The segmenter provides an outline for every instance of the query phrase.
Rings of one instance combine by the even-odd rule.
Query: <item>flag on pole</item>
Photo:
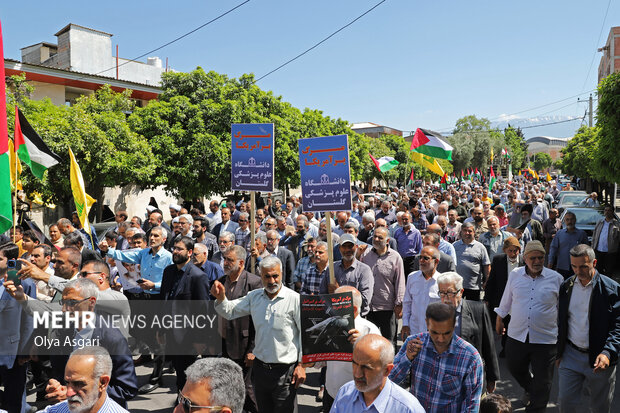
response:
[[[14,136],[15,148],[21,160],[29,166],[33,175],[42,180],[44,173],[48,168],[57,164],[62,160],[58,155],[51,151],[41,138],[31,126],[19,108],[15,106],[15,121]]]
[[[397,166],[400,163],[391,157],[385,156],[378,159],[374,158],[369,152],[369,155],[375,165],[379,171],[383,173],[387,172]]]
[[[481,175],[476,166],[475,170],[475,174],[474,174],[476,178],[481,179]]]
[[[450,160],[452,155],[453,147],[443,140],[439,134],[424,129],[418,128],[413,136],[410,151],[414,151],[434,158]]]
[[[496,177],[494,173],[494,171],[492,165],[490,169],[489,188],[489,192],[492,192],[494,183],[496,182]]]
[[[22,166],[18,156],[15,152],[13,142],[12,140],[9,140],[9,157],[10,171],[11,187],[12,191],[18,190],[22,190],[22,184],[19,178],[22,172]],[[15,180],[18,180],[16,185]]]
[[[508,183],[511,184],[512,184],[513,179],[512,166],[510,163],[508,166]]]
[[[441,187],[444,189],[446,189],[447,181],[447,174],[446,176],[445,172],[440,181]]]
[[[85,192],[85,186],[82,174],[79,165],[78,165],[71,149],[69,147],[70,161],[71,159],[70,170],[70,178],[72,191],[77,213],[83,228],[87,233],[91,234],[91,230],[88,218],[88,214],[92,206],[96,201]]]
[[[0,66],[0,107],[2,111],[0,118],[0,233],[4,233],[12,227],[13,223],[13,211],[11,185],[10,171],[11,171],[9,158],[8,129],[7,118],[5,114],[6,106],[6,94],[5,71],[4,64]],[[4,61],[2,33],[0,22],[0,59]]]
[[[493,147],[491,147],[490,154],[490,159],[492,163],[494,159],[494,151]]]
[[[413,184],[414,180],[414,167],[413,169],[412,167],[410,176],[409,178],[408,185],[409,185]]]
[[[546,177],[546,181],[548,182],[552,180],[552,178],[547,170]]]
[[[435,158],[413,151],[411,154],[412,160],[428,169],[432,172],[440,176],[443,176],[444,172],[443,170]]]

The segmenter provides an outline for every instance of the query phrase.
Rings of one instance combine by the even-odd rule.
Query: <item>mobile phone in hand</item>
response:
[[[21,279],[20,279],[18,274],[17,273],[17,267],[16,269],[17,264],[15,259],[9,259],[7,263],[8,270],[7,273],[7,280],[9,281],[13,281],[15,286],[21,285]]]

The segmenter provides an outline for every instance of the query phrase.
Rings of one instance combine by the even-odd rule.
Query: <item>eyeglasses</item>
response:
[[[459,291],[439,291],[438,293],[440,297],[454,297],[458,295],[459,293]]]
[[[240,219],[239,218],[238,222],[248,222],[248,220]]]
[[[190,413],[194,409],[208,409],[213,410],[220,411],[226,406],[199,406],[195,405],[179,391],[177,398],[177,403],[182,406],[185,413]]]
[[[420,255],[420,260],[429,261],[435,258],[428,256],[424,256]]]
[[[89,300],[90,297],[79,300],[75,300],[71,299],[65,300],[60,299],[59,303],[61,306],[74,307],[79,304],[87,300]]]
[[[90,272],[84,271],[83,271],[79,273],[80,277],[86,278],[88,275],[93,274],[101,274],[101,272],[97,271]]]

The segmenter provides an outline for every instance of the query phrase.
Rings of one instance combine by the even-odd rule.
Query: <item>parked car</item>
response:
[[[558,204],[564,196],[571,194],[585,194],[587,197],[587,193],[584,191],[560,191],[556,197],[555,198],[553,204],[554,206]]]
[[[588,241],[591,245],[593,231],[597,223],[602,219],[604,219],[604,207],[589,208],[587,207],[567,207],[561,215],[561,218],[564,222],[564,217],[569,211],[575,214],[576,218],[576,228],[584,230],[588,236]],[[614,213],[614,218],[619,221],[619,217]]]
[[[559,213],[562,214],[563,210],[569,207],[573,207],[580,206],[580,203],[588,197],[588,194],[584,193],[578,193],[574,194],[568,194],[564,195],[556,205],[555,208],[557,208]]]

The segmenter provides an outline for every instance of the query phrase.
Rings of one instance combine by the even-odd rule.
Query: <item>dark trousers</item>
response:
[[[544,412],[548,403],[552,382],[554,370],[554,362],[556,358],[557,350],[556,344],[533,344],[528,342],[524,343],[508,337],[506,344],[506,356],[510,373],[524,390],[530,394],[530,403],[526,408],[526,412]]]
[[[296,393],[295,385],[291,384],[292,378],[296,364],[266,364],[255,358],[252,371],[252,380],[259,412],[262,413],[276,413],[293,412]]]
[[[239,365],[242,369],[242,374],[243,374],[246,393],[244,402],[243,411],[249,413],[258,413],[258,408],[256,402],[253,385],[251,381],[252,370],[252,366],[249,367],[245,365],[245,361],[243,359],[239,360],[231,360]]]
[[[26,402],[26,377],[27,365],[20,365],[16,360],[14,365],[11,369],[4,366],[0,366],[0,382],[2,382],[4,386],[4,390],[3,399],[0,407],[10,413],[25,413],[27,405]]]
[[[464,289],[463,295],[463,299],[464,298],[471,301],[480,301],[480,298],[481,290]]]
[[[186,381],[186,377],[185,370],[192,364],[197,360],[197,356],[191,355],[171,355],[166,357],[167,359],[171,359],[172,365],[174,366],[176,374],[176,379],[177,391],[182,391]]]
[[[411,256],[407,257],[404,257],[403,260],[404,271],[405,277],[405,281],[410,273],[414,272],[414,270],[415,256]]]
[[[380,310],[378,311],[370,311],[367,316],[367,319],[378,327],[383,337],[387,339],[395,345],[396,341],[397,324],[395,315],[394,311],[388,310]]]
[[[334,398],[328,393],[327,389],[325,389],[323,399],[322,405],[324,413],[329,413],[334,402]]]
[[[596,267],[599,272],[604,275],[611,276],[613,275],[613,271],[615,267],[617,253],[600,252],[595,250],[595,252],[597,263]]]

